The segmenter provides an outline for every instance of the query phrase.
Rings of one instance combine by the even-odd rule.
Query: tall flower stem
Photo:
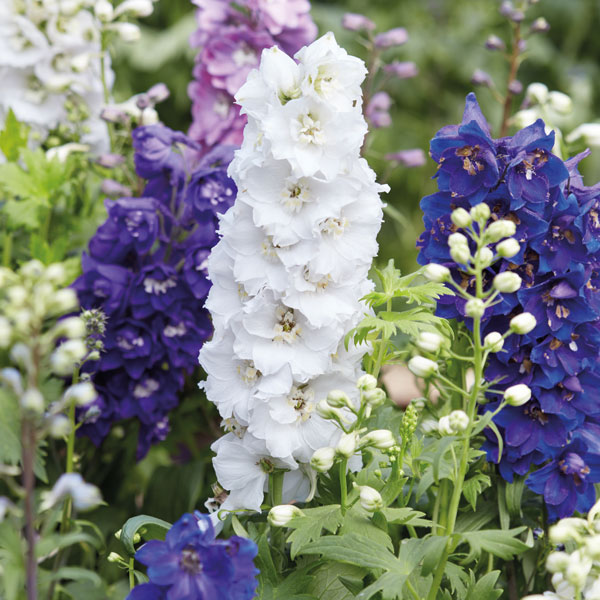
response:
[[[35,485],[34,462],[36,443],[35,425],[25,416],[21,427],[22,449],[23,483],[25,494],[24,502],[25,504],[25,521],[27,552],[26,555],[26,580],[27,600],[37,600],[37,564],[35,552],[35,538],[36,536],[34,524],[35,515],[34,508],[34,491]]]
[[[521,34],[521,24],[518,22],[513,24],[513,29],[512,50],[509,61],[509,74],[506,94],[504,102],[502,122],[500,132],[500,138],[506,135],[508,131],[508,122],[510,118],[512,99],[511,84],[515,81],[519,65]]]
[[[474,383],[467,404],[466,411],[469,418],[469,424],[463,442],[459,467],[448,511],[445,533],[449,538],[434,576],[427,600],[435,600],[438,591],[444,574],[449,555],[454,547],[453,535],[465,478],[468,470],[468,459],[477,407],[477,402],[481,388],[484,364],[483,355],[483,347],[481,341],[481,316],[475,316],[473,320],[473,337],[474,341],[473,356]],[[480,236],[477,240],[478,247],[474,259],[476,283],[476,297],[482,298],[483,294],[482,268],[480,262],[480,251],[483,242]]]
[[[347,467],[347,459],[343,458],[339,463],[339,471],[340,493],[340,501],[342,514],[345,514],[346,509],[347,505],[347,479],[346,475]]]

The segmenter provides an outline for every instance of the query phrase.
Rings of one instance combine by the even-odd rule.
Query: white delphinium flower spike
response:
[[[228,170],[239,188],[235,205],[221,217],[221,237],[206,265],[213,285],[205,305],[211,312],[215,329],[214,339],[202,347],[199,359],[208,376],[201,385],[224,419],[229,433],[214,444],[214,466],[220,485],[230,493],[222,508],[260,510],[270,473],[284,470],[283,502],[307,499],[311,458],[318,449],[339,447],[341,433],[336,420],[328,418],[320,408],[332,390],[344,391],[350,405],[358,406],[359,392],[355,383],[361,375],[360,362],[368,347],[344,346],[344,335],[360,322],[367,309],[360,300],[374,285],[366,278],[377,247],[376,237],[382,222],[382,207],[379,194],[388,188],[377,184],[374,173],[359,155],[367,125],[362,114],[361,84],[367,71],[362,62],[338,46],[332,33],[326,35],[298,53],[295,61],[276,48],[263,51],[260,67],[252,72],[235,97],[248,118],[243,142]],[[333,409],[341,421],[350,422],[355,418],[348,405]]]

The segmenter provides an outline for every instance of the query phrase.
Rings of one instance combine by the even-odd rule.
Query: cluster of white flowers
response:
[[[552,584],[555,591],[547,591],[541,594],[527,596],[522,600],[600,600],[600,501],[597,501],[588,514],[587,518],[566,518],[560,520],[550,528],[549,535],[551,543],[556,546],[562,546],[566,549],[551,552],[547,557],[546,566],[548,572],[552,573]]]
[[[127,40],[133,40],[133,24],[115,20],[133,16],[145,16],[152,11],[152,0],[125,0],[114,9],[109,0],[1,0],[0,5],[0,77],[3,83],[3,92],[0,96],[0,125],[11,108],[17,119],[31,126],[39,139],[45,139],[49,131],[57,128],[60,124],[77,133],[80,140],[99,151],[108,150],[108,135],[106,125],[99,117],[105,98],[105,89],[111,89],[114,78],[107,52],[103,52],[101,39],[104,31],[114,29],[115,33]],[[104,67],[104,82],[101,74]]]
[[[260,509],[269,472],[277,468],[285,469],[284,498],[300,493],[307,481],[308,464],[315,450],[334,443],[341,430],[334,423],[318,414],[317,405],[334,388],[358,402],[356,382],[365,348],[344,348],[343,337],[361,319],[366,309],[358,300],[373,287],[366,274],[377,251],[376,237],[383,217],[379,193],[388,189],[375,183],[375,174],[359,154],[367,126],[362,115],[361,83],[366,73],[364,63],[340,48],[330,32],[296,54],[297,63],[276,47],[264,50],[259,68],[251,73],[235,98],[249,118],[242,145],[229,169],[239,189],[235,204],[221,219],[222,238],[213,251],[207,267],[213,284],[207,303],[215,328],[214,338],[200,351],[200,362],[209,377],[202,384],[209,399],[216,404],[230,432],[215,443],[214,465],[220,484],[230,492],[223,509]]]

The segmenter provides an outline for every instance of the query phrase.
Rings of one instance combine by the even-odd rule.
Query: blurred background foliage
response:
[[[374,130],[369,159],[381,178],[386,170],[385,153],[414,148],[428,150],[429,140],[441,126],[460,122],[466,94],[474,89],[470,79],[476,68],[488,71],[502,95],[505,91],[508,67],[501,53],[485,50],[486,37],[494,33],[509,43],[511,27],[498,12],[499,0],[332,0],[313,3],[313,16],[322,34],[331,29],[348,52],[366,58],[365,50],[353,33],[343,30],[340,22],[345,11],[364,13],[377,23],[378,31],[405,26],[410,37],[406,45],[385,52],[384,60],[415,61],[420,72],[416,78],[392,81],[386,89],[394,99],[392,128]],[[189,382],[184,401],[171,416],[171,433],[165,442],[153,448],[142,462],[135,465],[135,424],[115,427],[99,453],[87,440],[79,440],[84,478],[101,486],[107,503],[93,518],[108,537],[131,515],[145,513],[174,522],[184,511],[202,507],[204,499],[212,495],[210,486],[214,480],[210,464],[210,442],[218,436],[218,414],[207,404],[194,384],[200,374]],[[549,33],[530,35],[527,54],[518,76],[524,87],[538,80],[573,97],[574,111],[563,131],[600,118],[600,35],[600,2],[596,0],[542,0],[528,11],[528,21],[543,15],[551,25]],[[143,37],[138,44],[114,47],[116,77],[115,100],[121,101],[162,81],[171,89],[171,97],[157,107],[162,121],[171,128],[187,131],[191,120],[187,86],[191,78],[195,51],[189,47],[188,38],[195,28],[194,7],[189,0],[161,0],[155,4],[155,13],[142,23]],[[379,265],[393,257],[404,273],[416,268],[415,241],[422,229],[419,199],[435,190],[433,161],[428,161],[425,166],[411,169],[399,166],[387,180],[392,189],[385,200],[402,214],[400,220],[387,219],[380,235]],[[496,136],[500,135],[501,107],[488,89],[481,88],[475,92]],[[582,170],[589,186],[600,178],[600,151],[583,162]],[[121,577],[117,567],[104,561],[100,568],[110,581]],[[515,97],[513,108],[520,106],[524,93]],[[118,542],[113,538],[107,551],[118,548]]]
[[[498,11],[500,0],[369,0],[312,1],[312,13],[321,33],[331,30],[348,52],[366,58],[365,50],[354,33],[342,30],[341,21],[344,12],[363,13],[376,22],[379,32],[399,26],[407,28],[409,39],[405,45],[385,51],[384,60],[415,61],[420,72],[415,78],[390,82],[385,88],[393,98],[392,127],[374,131],[369,160],[381,177],[386,170],[385,153],[412,148],[428,149],[429,140],[441,126],[460,121],[466,94],[474,89],[470,79],[475,69],[482,69],[490,74],[500,93],[504,94],[508,68],[501,52],[489,52],[483,45],[492,32],[508,43],[510,39],[510,26]],[[527,23],[539,16],[545,17],[552,27],[548,33],[530,35],[525,60],[518,74],[525,90],[529,83],[539,81],[572,97],[574,110],[563,131],[569,131],[580,123],[597,120],[600,115],[600,37],[594,34],[600,27],[600,2],[596,0],[541,0],[527,12]],[[189,0],[163,0],[156,3],[154,14],[144,22],[142,40],[137,44],[115,48],[117,80],[115,98],[120,101],[163,80],[173,93],[168,101],[158,107],[161,118],[169,127],[186,131],[190,123],[190,103],[187,93],[195,52],[188,44],[188,37],[195,27],[194,8]],[[378,261],[384,265],[392,256],[405,273],[416,266],[415,240],[422,228],[419,199],[435,190],[433,162],[428,162],[425,166],[411,169],[399,166],[387,180],[392,189],[386,201],[401,211],[403,222],[387,220],[380,235],[381,252]],[[488,88],[474,90],[495,134],[499,135],[501,108]],[[583,161],[582,169],[588,185],[600,179],[600,152]],[[512,101],[515,109],[521,104],[524,94],[520,94]]]

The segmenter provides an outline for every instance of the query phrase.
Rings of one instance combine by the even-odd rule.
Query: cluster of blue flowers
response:
[[[595,500],[594,483],[600,482],[600,229],[600,184],[586,188],[576,167],[587,152],[565,161],[553,154],[554,132],[547,134],[541,119],[510,137],[494,140],[473,94],[468,95],[462,124],[442,128],[431,142],[431,156],[438,164],[437,179],[439,191],[421,200],[426,230],[419,239],[419,263],[437,262],[450,268],[455,282],[474,292],[474,279],[449,257],[448,236],[457,230],[449,216],[456,207],[468,208],[483,201],[491,208],[491,219],[507,219],[515,222],[520,251],[516,256],[498,261],[484,273],[485,285],[490,286],[494,275],[505,270],[519,273],[524,283],[518,293],[506,294],[484,314],[483,333],[507,331],[510,318],[524,311],[534,314],[538,326],[527,335],[508,337],[504,352],[492,355],[485,374],[487,381],[501,380],[496,389],[522,383],[532,388],[532,400],[519,407],[505,407],[495,419],[505,442],[501,458],[493,438],[485,445],[489,460],[499,463],[500,474],[510,482],[515,475],[529,475],[526,482],[530,489],[544,496],[550,520],[589,510]],[[465,300],[445,295],[438,305],[438,315],[465,320]],[[486,410],[498,406],[498,398],[491,395]]]
[[[147,567],[149,582],[136,586],[127,597],[127,600],[188,600],[192,599],[249,600],[254,597],[257,584],[256,576],[258,572],[252,561],[257,554],[257,546],[252,540],[235,536],[225,540],[216,540],[210,517],[197,512],[182,516],[167,533],[165,541],[152,540],[143,545],[136,553],[135,558]]]
[[[90,241],[89,252],[82,257],[83,274],[74,284],[83,308],[101,308],[108,317],[103,354],[96,364],[93,379],[98,395],[94,419],[87,418],[80,431],[98,445],[108,433],[113,422],[134,416],[141,422],[137,456],[142,457],[152,444],[163,439],[168,431],[168,413],[178,404],[178,393],[184,384],[184,374],[196,368],[200,346],[212,334],[212,326],[204,304],[210,285],[207,278],[206,263],[211,248],[217,240],[217,214],[227,211],[236,196],[236,185],[227,177],[226,168],[234,153],[230,147],[219,147],[202,157],[198,145],[183,134],[161,125],[139,127],[132,133],[137,176],[147,181],[141,197],[105,201],[108,217]]]

